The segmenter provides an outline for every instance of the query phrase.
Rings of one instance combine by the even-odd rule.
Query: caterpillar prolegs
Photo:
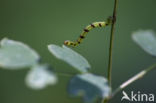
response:
[[[80,35],[78,39],[77,40],[77,41],[72,42],[74,41],[70,41],[68,40],[64,41],[64,45],[71,46],[75,46],[79,45],[86,36],[88,32],[94,28],[101,27],[105,27],[112,24],[112,17],[109,17],[106,22],[95,22],[87,26],[86,27]]]

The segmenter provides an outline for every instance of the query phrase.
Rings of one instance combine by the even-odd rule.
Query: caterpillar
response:
[[[109,17],[106,22],[95,22],[87,26],[86,27],[80,35],[78,39],[76,40],[78,41],[70,41],[68,40],[64,41],[64,45],[71,46],[75,46],[79,45],[86,36],[88,32],[94,28],[100,27],[104,27],[112,24],[112,17]]]

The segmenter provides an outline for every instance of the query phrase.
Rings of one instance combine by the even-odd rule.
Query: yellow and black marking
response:
[[[73,42],[73,41],[66,40],[64,43],[65,45],[70,46],[76,46],[82,42],[82,41],[86,36],[86,35],[91,29],[99,27],[104,27],[112,24],[112,18],[110,18],[112,17],[108,18],[106,22],[95,22],[87,26],[83,31],[80,36],[77,40],[78,41]]]

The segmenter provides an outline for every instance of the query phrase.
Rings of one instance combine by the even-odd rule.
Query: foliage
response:
[[[10,40],[6,38],[5,37],[2,41],[1,39],[0,45],[1,43],[0,54],[0,66],[4,68],[15,69],[27,67],[29,67],[33,65],[37,64],[40,59],[39,55],[32,49],[28,46],[20,42],[14,41],[15,40]]]
[[[146,74],[153,69],[156,68],[156,64],[153,65],[146,69],[145,69],[119,86],[115,91],[110,91],[112,90],[111,85],[111,78],[112,60],[112,56],[113,40],[116,20],[117,2],[119,0],[115,0],[113,14],[111,18],[112,18],[110,24],[111,26],[110,45],[109,55],[108,78],[89,72],[89,69],[91,69],[91,66],[87,60],[81,55],[75,51],[63,45],[62,47],[52,44],[48,45],[48,49],[52,55],[53,55],[57,58],[67,63],[80,72],[78,73],[72,77],[69,83],[68,87],[68,91],[71,96],[79,96],[83,97],[84,102],[89,103],[95,103],[100,101],[101,103],[105,103],[109,101],[117,93],[121,90],[126,87],[130,84],[144,76]],[[43,89],[49,85],[53,85],[57,83],[57,78],[56,74],[51,67],[47,64],[41,64],[40,62],[40,58],[41,58],[38,53],[27,45],[21,42],[5,38],[1,40],[0,45],[0,67],[4,69],[13,70],[19,70],[25,68],[30,68],[30,69],[25,79],[26,85],[32,89],[37,90]],[[153,56],[156,56],[156,37],[153,31],[149,30],[139,30],[141,31],[134,32],[132,36],[133,40],[145,51],[149,54]],[[101,21],[100,23],[91,25],[85,29],[84,28],[84,32],[76,42],[75,45],[79,44],[86,34],[91,29],[89,28],[100,27],[102,26]],[[69,42],[65,42],[65,44],[74,44],[75,43],[67,41]]]
[[[156,36],[154,32],[155,31],[149,30],[140,30],[138,31],[133,33],[132,37],[135,42],[145,51],[151,55],[154,56],[156,56]]]
[[[111,90],[108,84],[107,79],[102,76],[95,75],[90,73],[84,73],[86,74],[81,74],[74,76],[71,80],[68,88],[69,88],[68,90],[72,97],[73,96],[83,96],[85,102],[88,103],[95,103],[95,101],[97,101],[100,97],[101,99],[108,98],[110,96]]]
[[[33,89],[42,89],[49,85],[53,85],[56,84],[57,80],[56,76],[49,67],[48,65],[36,65],[32,67],[26,77],[26,82],[27,86],[28,86]]]
[[[61,60],[65,61],[66,62],[75,68],[79,71],[83,73],[89,72],[88,71],[91,67],[87,60],[82,56],[76,52],[69,48],[63,45],[64,46],[60,47],[56,45],[52,44],[53,45],[48,45],[48,48],[51,53],[56,57]]]
[[[48,49],[50,52],[52,54],[57,58],[67,63],[80,72],[76,74],[76,75],[72,77],[69,83],[68,87],[68,91],[71,96],[82,96],[85,103],[94,103],[99,100],[109,99],[109,98],[113,96],[114,92],[111,92],[111,88],[108,84],[108,82],[106,78],[105,77],[93,74],[88,71],[91,67],[87,60],[81,55],[70,48],[67,47],[63,45],[62,47],[53,44],[49,45],[48,44]],[[30,69],[27,75],[26,76],[26,85],[31,88],[35,90],[39,90],[44,88],[50,85],[53,85],[57,83],[57,78],[56,73],[54,73],[52,68],[47,64],[42,64],[39,62],[40,58],[41,58],[37,52],[25,44],[21,42],[5,38],[1,40],[0,45],[1,43],[0,52],[0,66],[4,69],[15,70],[29,67]],[[156,57],[156,38],[154,32],[150,30],[141,30],[134,32],[132,35],[133,40],[145,51],[151,55]],[[151,69],[153,69],[153,67],[151,68],[145,69],[144,71],[135,76],[136,79],[132,81],[132,82],[143,76]],[[126,81],[125,83],[124,83],[120,86],[120,90],[124,88],[128,85]]]
[[[4,69],[14,70],[26,68],[31,68],[28,74],[27,75],[26,79],[26,83],[30,88],[35,89],[42,89],[47,86],[50,85],[56,84],[57,79],[54,73],[47,70],[49,67],[46,65],[42,65],[39,63],[40,57],[37,53],[36,51],[35,51],[31,48],[25,44],[21,42],[5,38],[1,40],[0,45],[1,43],[0,52],[0,67],[2,67]]]

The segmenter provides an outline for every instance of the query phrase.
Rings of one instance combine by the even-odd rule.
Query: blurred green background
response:
[[[75,40],[80,34],[85,26],[95,21],[102,21],[112,14],[114,0],[0,0],[0,39],[7,37],[16,40],[21,41],[29,45],[37,51],[42,57],[42,61],[46,63],[50,63],[54,67],[56,71],[69,72],[75,73],[76,71],[71,67],[65,63],[56,59],[51,55],[47,49],[47,45],[52,43],[62,45],[64,40]],[[119,4],[117,21],[113,53],[113,89],[114,89],[123,82],[138,72],[156,62],[156,58],[154,58],[147,54],[132,41],[131,36],[132,32],[141,29],[152,29],[156,31],[156,24],[155,20],[156,16],[156,0],[119,0]],[[27,87],[24,82],[25,76],[29,69],[13,71],[1,69],[0,72],[0,103],[80,103],[82,102],[81,98],[70,98],[67,92],[67,85],[70,78],[68,77],[59,76],[59,81],[57,85],[49,87],[43,90],[37,91],[32,90]],[[81,54],[86,57],[92,66],[91,72],[102,75],[106,76],[107,72],[108,58],[108,47],[109,43],[110,27],[104,28],[106,29],[101,28],[92,30],[87,37],[80,46],[74,49]],[[125,89],[126,92],[135,91],[139,91],[142,93],[154,93],[156,96],[156,71],[153,71],[143,79],[136,82]],[[114,97],[111,103],[119,103],[122,95],[120,92],[118,95]]]

